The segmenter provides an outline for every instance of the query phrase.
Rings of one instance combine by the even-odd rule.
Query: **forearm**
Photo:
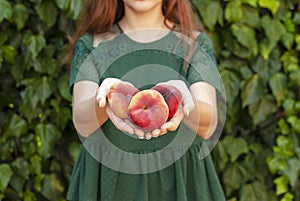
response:
[[[86,137],[87,137],[97,129],[104,123],[105,123],[108,118],[104,108],[101,108],[96,104],[95,99],[90,99],[76,104],[76,107],[74,104],[73,111],[73,122],[77,131],[81,136]]]
[[[73,122],[76,129],[79,134],[85,137],[87,137],[93,132],[101,126],[108,118],[106,113],[105,108],[100,108],[96,101],[95,97],[98,86],[98,84],[87,81],[82,81],[74,85],[73,100]]]
[[[195,108],[190,112],[189,116],[185,117],[183,120],[184,124],[186,125],[204,139],[208,139],[211,137],[215,130],[217,125],[217,110],[212,105],[198,100],[194,98]]]

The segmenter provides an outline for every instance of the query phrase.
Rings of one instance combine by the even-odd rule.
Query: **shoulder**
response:
[[[204,32],[195,31],[194,34],[195,41],[201,46],[205,46],[207,48],[213,48],[213,43],[211,38]]]
[[[208,54],[213,60],[216,64],[216,58],[214,46],[212,39],[204,32],[198,32],[200,31],[194,33],[197,35],[194,35],[196,43],[197,43],[204,52],[208,53]]]
[[[75,51],[76,49],[80,49],[83,48],[88,50],[91,51],[93,47],[93,35],[91,34],[85,34],[81,36],[76,43],[75,47]]]

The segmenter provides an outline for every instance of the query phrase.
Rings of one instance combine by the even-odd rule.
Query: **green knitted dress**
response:
[[[100,128],[85,139],[74,168],[70,182],[67,196],[67,200],[74,201],[199,201],[225,201],[224,194],[217,175],[210,154],[203,159],[199,159],[199,155],[203,142],[202,138],[196,135],[182,123],[176,131],[168,133],[160,137],[149,140],[142,140],[124,133],[115,128],[111,121],[107,120]],[[177,35],[171,32],[157,41],[151,43],[152,48],[140,48],[123,54],[122,50],[127,51],[126,44],[142,47],[144,45],[132,40],[123,33],[119,37],[101,43],[95,48],[93,44],[93,36],[88,34],[81,37],[77,42],[71,64],[70,81],[71,94],[74,83],[81,80],[89,80],[99,84],[107,77],[123,78],[135,84],[140,89],[148,88],[155,84],[153,80],[160,82],[172,79],[179,79],[184,77],[188,85],[203,79],[198,75],[192,67],[187,70],[183,68],[183,59],[169,52],[158,50],[160,46],[166,44],[167,48],[172,48],[176,46]],[[109,47],[113,50],[108,53],[113,54],[114,62],[110,63],[108,68],[99,69],[98,64],[88,68],[88,72],[80,70],[81,65],[90,57],[92,52],[98,51],[93,57],[102,51],[109,49]],[[211,61],[216,64],[212,44],[207,34],[201,33],[197,38],[197,42]],[[144,156],[164,150],[162,159],[155,158],[139,164],[130,156]],[[166,69],[178,73],[166,78],[163,74]],[[110,60],[103,54],[103,61]],[[146,83],[141,85],[141,80]],[[85,74],[83,77],[78,74]],[[128,72],[133,72],[131,76]]]

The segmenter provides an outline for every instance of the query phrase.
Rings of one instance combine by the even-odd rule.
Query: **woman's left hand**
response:
[[[153,137],[157,137],[165,134],[169,131],[175,131],[179,126],[184,116],[188,116],[190,112],[194,109],[195,105],[193,99],[193,97],[189,89],[185,83],[181,80],[171,80],[166,82],[160,83],[158,85],[162,84],[164,85],[168,85],[172,86],[176,88],[181,92],[182,96],[182,102],[177,109],[176,113],[174,115],[170,120],[165,123],[158,129],[153,130],[152,132],[148,132],[145,136],[146,136],[146,139],[150,139]]]
[[[161,126],[159,129],[156,129],[151,132],[152,137],[156,137],[161,136],[165,134],[169,131],[176,131],[179,126],[184,116],[182,108],[182,105],[179,105],[176,112],[172,118]],[[147,137],[148,134],[146,134],[146,139]]]

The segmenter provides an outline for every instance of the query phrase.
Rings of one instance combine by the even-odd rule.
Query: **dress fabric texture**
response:
[[[99,147],[96,145],[86,146],[82,146],[73,170],[67,195],[67,200],[74,201],[186,201],[225,201],[224,194],[217,175],[210,154],[203,159],[199,159],[199,155],[203,141],[201,137],[195,136],[191,143],[183,140],[179,147],[171,147],[170,150],[176,152],[177,149],[186,148],[182,156],[173,163],[162,169],[148,173],[138,174],[126,173],[112,169],[103,164],[91,154],[90,150],[99,149],[99,152],[111,155],[109,157],[118,159],[126,156],[126,153],[145,154],[154,152],[163,149],[176,137],[178,131],[169,132],[163,136],[149,140],[141,140],[127,135],[116,129],[109,119],[100,128],[103,132],[106,138],[115,146],[124,151],[115,155],[110,152],[109,147]],[[102,80],[108,77],[122,78],[129,71],[142,65],[146,65],[150,62],[155,64],[153,68],[154,74],[144,76],[158,76],[155,72],[155,65],[161,65],[165,66],[185,77],[188,85],[201,80],[201,76],[188,75],[195,72],[184,71],[181,59],[169,53],[151,49],[135,51],[118,58],[110,67],[104,71],[95,67],[83,77],[78,76],[81,66],[89,55],[96,49],[107,49],[109,43],[113,44],[114,39],[100,43],[97,47],[93,47],[93,35],[86,34],[79,39],[76,45],[71,64],[70,79],[70,88],[71,94],[74,83],[81,80],[89,80],[100,84]],[[209,38],[205,33],[201,33],[197,38],[197,43],[208,56],[212,62],[216,62],[213,47]],[[173,39],[177,35],[170,33],[157,43],[160,45]],[[195,135],[182,123],[180,126],[187,136]],[[95,132],[89,137],[91,140],[99,134]],[[133,42],[125,36],[126,41]],[[150,87],[150,86],[143,86],[139,89]],[[88,144],[89,140],[84,141]]]

